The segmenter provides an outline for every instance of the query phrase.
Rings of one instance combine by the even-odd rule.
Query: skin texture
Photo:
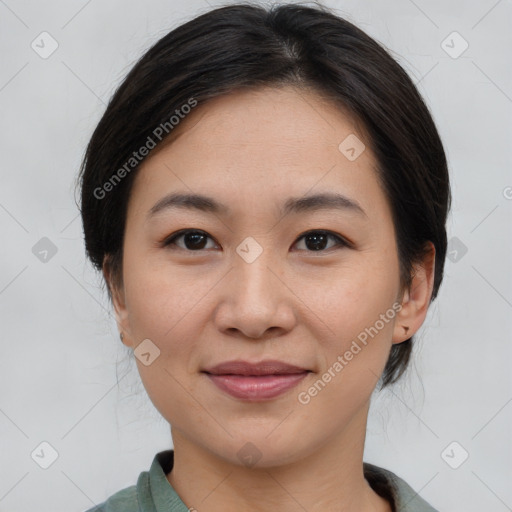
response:
[[[383,370],[393,343],[400,343],[416,332],[424,321],[432,292],[435,248],[416,266],[411,290],[401,290],[394,228],[389,205],[378,181],[370,142],[345,113],[312,91],[284,87],[237,92],[197,107],[175,129],[174,140],[144,161],[135,181],[129,202],[124,244],[122,287],[114,289],[114,307],[125,344],[135,349],[143,339],[150,339],[161,353],[148,367],[136,359],[142,382],[158,412],[170,423],[175,452],[175,465],[168,479],[187,506],[201,511],[298,511],[391,511],[389,503],[377,495],[363,477],[362,459],[370,397]],[[242,402],[218,390],[201,369],[234,358],[254,362],[274,358],[312,370],[298,386],[266,402]],[[298,402],[298,393],[306,391],[344,354],[362,331],[374,324],[396,302],[402,309],[306,404]],[[322,192],[339,192],[358,202],[365,213],[328,209],[280,215],[279,210],[288,197],[301,197]],[[186,209],[167,209],[148,219],[147,212],[169,192],[200,193],[214,198],[231,209],[229,214]],[[366,143],[366,150],[352,162],[337,147],[351,133]],[[183,236],[165,248],[161,242],[181,229],[202,230],[208,235],[199,249]],[[312,230],[327,230],[351,242],[351,246],[338,245],[338,239],[328,237],[319,251],[303,234]],[[263,252],[250,264],[235,251],[248,236],[256,240]],[[250,441],[262,457],[249,468],[236,453]],[[109,279],[108,264],[104,265],[105,278]]]

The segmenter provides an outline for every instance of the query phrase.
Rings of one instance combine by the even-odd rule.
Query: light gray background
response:
[[[119,0],[81,2],[0,0],[0,107],[1,111],[0,262],[1,347],[0,370],[0,511],[81,512],[136,481],[139,472],[148,469],[155,452],[172,447],[168,426],[149,401],[117,332],[100,279],[85,260],[81,224],[74,198],[74,182],[85,146],[112,93],[139,56],[169,30],[217,4],[213,0],[128,2]],[[511,356],[512,280],[510,275],[512,194],[511,155],[512,73],[511,63],[512,1],[341,0],[325,2],[385,45],[413,77],[431,109],[448,153],[454,199],[448,226],[453,261],[447,260],[444,284],[419,337],[414,365],[400,384],[375,396],[369,423],[365,460],[394,470],[442,512],[512,511],[512,401]],[[49,469],[42,469],[30,455],[46,440],[59,454]],[[58,49],[45,60],[30,47],[45,30],[58,42]],[[447,54],[441,44],[455,30],[470,46],[458,59]],[[50,238],[58,252],[43,263],[31,250],[42,237]],[[461,462],[464,449],[470,456],[457,470],[449,466]],[[453,241],[454,236],[468,249],[465,255]],[[460,39],[445,42],[460,51]],[[444,451],[455,440],[455,450]]]

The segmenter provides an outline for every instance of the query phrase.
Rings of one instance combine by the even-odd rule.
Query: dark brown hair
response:
[[[137,62],[113,95],[88,144],[80,172],[81,210],[87,255],[99,271],[106,261],[113,283],[122,284],[122,252],[127,203],[139,162],[133,161],[133,152],[146,145],[149,137],[155,138],[155,129],[163,126],[171,135],[170,117],[193,99],[200,106],[212,98],[245,88],[292,86],[316,91],[350,114],[363,126],[378,164],[378,176],[391,208],[396,235],[402,287],[410,287],[413,265],[425,255],[426,241],[431,241],[436,248],[434,286],[431,301],[435,298],[442,280],[447,244],[445,224],[451,201],[448,167],[442,143],[429,110],[406,72],[381,45],[354,25],[320,5],[311,6],[284,4],[267,7],[245,3],[216,8],[174,29],[154,44]],[[402,375],[410,359],[413,337],[393,346],[382,377],[382,387],[394,382]],[[167,134],[157,145],[157,149],[169,138]]]

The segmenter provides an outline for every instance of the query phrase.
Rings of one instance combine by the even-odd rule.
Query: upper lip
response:
[[[241,360],[233,360],[231,361],[227,361],[205,369],[203,371],[210,374],[220,375],[224,374],[245,375],[247,376],[252,375],[267,375],[294,374],[303,373],[310,370],[281,361],[275,360],[266,360],[256,363],[252,363]]]

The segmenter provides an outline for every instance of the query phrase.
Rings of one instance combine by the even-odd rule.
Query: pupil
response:
[[[320,250],[324,248],[325,248],[325,242],[326,238],[327,238],[325,234],[311,234],[306,237],[306,244],[308,247],[307,241],[309,240],[313,240],[315,245],[313,245],[313,250]],[[320,247],[316,245],[320,240]]]
[[[185,244],[188,249],[202,249],[204,245],[205,238],[203,234],[199,233],[189,233],[185,235]],[[190,242],[191,240],[191,243],[187,243]],[[202,238],[203,240],[200,239]]]

